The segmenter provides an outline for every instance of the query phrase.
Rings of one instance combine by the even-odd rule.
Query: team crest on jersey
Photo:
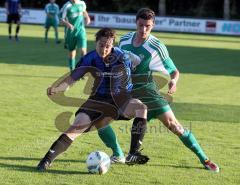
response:
[[[108,65],[112,64],[116,62],[118,57],[114,54],[111,54],[107,56],[104,61],[106,66],[110,66]]]

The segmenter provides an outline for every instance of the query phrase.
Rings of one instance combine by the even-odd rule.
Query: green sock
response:
[[[196,139],[192,133],[188,130],[184,130],[184,131],[183,135],[179,137],[180,139],[186,147],[187,147],[196,154],[199,159],[202,162],[200,163],[204,163],[204,161],[208,159],[208,158],[204,152],[201,147],[198,143]]]
[[[69,65],[70,71],[74,70],[75,68],[75,59],[73,59],[69,58]]]
[[[113,155],[120,157],[123,157],[124,155],[124,154],[119,144],[116,136],[114,131],[110,125],[108,125],[98,130],[98,134],[101,139],[107,147],[111,148],[113,152]]]
[[[55,30],[55,42],[58,42],[59,38],[58,37],[58,31]]]

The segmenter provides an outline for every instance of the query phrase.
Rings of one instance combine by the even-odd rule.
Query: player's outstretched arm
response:
[[[69,90],[69,87],[73,85],[75,81],[71,76],[68,76],[62,80],[57,86],[52,86],[47,89],[47,95],[50,96],[56,94],[60,92],[63,92],[67,90],[68,88]]]
[[[176,70],[170,74],[171,78],[171,79],[168,84],[168,89],[169,87],[168,94],[172,94],[176,92],[177,88],[177,82],[179,78],[179,72],[180,71]]]
[[[65,19],[61,19],[61,24],[65,26],[71,30],[74,30],[74,26],[66,20]]]
[[[85,18],[86,25],[89,25],[91,22],[91,20],[87,11],[84,11],[83,14]]]

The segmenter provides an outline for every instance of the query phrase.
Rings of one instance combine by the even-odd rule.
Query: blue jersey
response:
[[[120,48],[114,47],[110,55],[103,62],[103,58],[100,57],[95,50],[89,53],[83,57],[81,59],[78,63],[75,70],[71,73],[71,77],[75,80],[77,80],[84,76],[84,74],[89,72],[95,79],[91,95],[97,95],[104,96],[108,97],[112,95],[117,95],[121,93],[128,93],[132,90],[131,73],[132,63],[128,55],[123,52]]]
[[[7,0],[5,1],[9,4],[8,5],[7,9],[10,14],[18,14],[19,12],[18,13],[19,9],[19,4],[21,4],[21,0]]]

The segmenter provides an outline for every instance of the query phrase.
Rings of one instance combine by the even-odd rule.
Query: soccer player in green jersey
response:
[[[158,90],[152,77],[152,71],[161,72],[169,75],[171,79],[168,84],[169,89],[167,93],[172,94],[177,90],[177,84],[179,77],[179,72],[171,59],[165,46],[162,42],[151,34],[151,31],[154,26],[155,18],[155,13],[150,9],[144,8],[139,10],[136,16],[136,23],[137,27],[135,32],[131,32],[121,37],[119,45],[121,49],[129,51],[139,56],[142,60],[140,65],[136,67],[136,70],[132,73],[136,76],[141,77],[142,81],[138,82],[135,82],[133,77],[134,90],[132,94],[134,98],[140,99],[148,108],[148,120],[154,119],[154,118],[159,120],[181,140],[184,145],[196,154],[200,161],[206,169],[216,172],[219,172],[219,167],[208,158],[197,141],[192,132],[184,128],[178,120],[177,120],[168,103],[163,96],[159,94]],[[106,129],[107,130],[101,129],[100,136],[104,143],[116,153],[114,150],[120,149],[116,139],[110,141],[110,138],[116,137],[109,125]],[[134,164],[134,156],[139,153],[139,149],[142,143],[140,143],[135,149],[135,151],[130,152],[126,158],[126,163]]]
[[[75,68],[75,67],[76,48],[80,50],[80,55],[82,56],[86,54],[87,50],[87,41],[85,27],[85,22],[87,25],[90,24],[90,18],[86,10],[86,5],[84,1],[76,0],[69,0],[70,3],[66,5],[64,9],[62,14],[61,21],[64,26],[66,26],[67,30],[66,31],[65,42],[69,51],[68,59],[69,61],[69,67],[71,71]],[[84,19],[85,17],[85,21],[84,23]]]
[[[45,25],[45,43],[49,42],[48,41],[48,32],[51,26],[54,28],[55,34],[55,41],[57,45],[58,43],[59,45],[60,41],[58,38],[58,33],[59,17],[58,18],[59,11],[59,7],[55,2],[55,0],[49,0],[49,2],[45,7],[46,18]]]
[[[59,14],[59,18],[61,18],[64,10],[68,5],[68,4],[72,4],[71,3],[70,1],[67,1],[62,7],[60,10]],[[66,38],[65,40],[66,36],[67,29],[65,25],[64,28],[64,49],[67,49]]]

